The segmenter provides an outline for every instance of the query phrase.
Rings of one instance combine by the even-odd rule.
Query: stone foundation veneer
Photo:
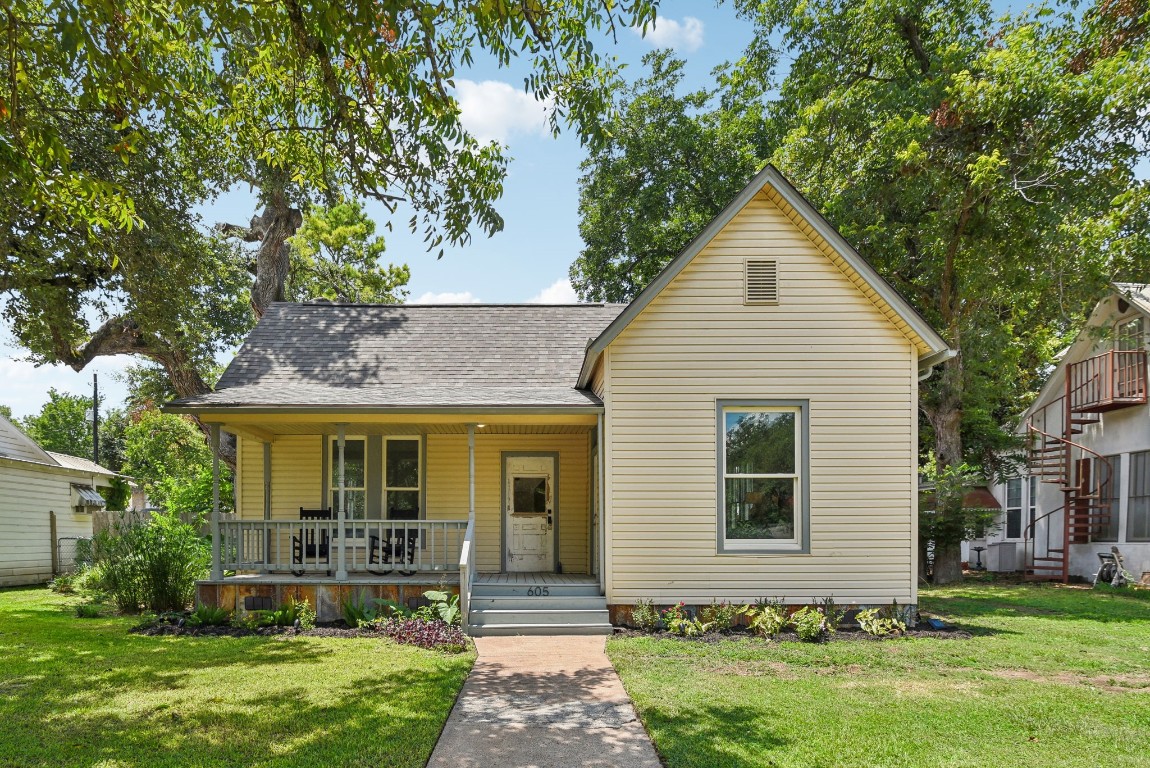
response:
[[[287,581],[273,583],[201,582],[197,584],[197,604],[219,606],[238,615],[245,614],[244,597],[267,597],[277,607],[291,599],[306,600],[315,608],[318,622],[332,622],[342,618],[342,606],[345,601],[364,592],[369,599],[386,599],[405,605],[414,598],[420,598],[425,591],[441,590],[458,595],[458,586],[453,584],[425,583],[379,584],[355,584],[319,583],[302,580],[297,583]]]

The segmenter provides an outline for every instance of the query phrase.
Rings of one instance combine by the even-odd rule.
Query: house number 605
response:
[[[528,596],[549,596],[549,587],[535,586],[537,587],[529,587],[527,591]]]

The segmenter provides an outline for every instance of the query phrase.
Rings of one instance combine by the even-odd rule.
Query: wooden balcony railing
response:
[[[1147,354],[1145,350],[1110,350],[1099,355],[1070,365],[1067,370],[1067,387],[1070,409],[1074,412],[1102,412],[1147,403]]]
[[[334,520],[239,520],[220,522],[221,548],[221,565],[223,570],[267,572],[336,573],[339,561],[339,548],[343,548],[347,571],[355,573],[396,570],[402,572],[457,571],[468,522],[464,520],[346,520],[343,526],[346,536],[339,536],[340,525]],[[372,561],[371,544],[376,546],[376,559]]]

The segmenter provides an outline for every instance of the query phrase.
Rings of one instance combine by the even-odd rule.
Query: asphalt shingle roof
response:
[[[574,389],[587,345],[625,308],[622,304],[541,305],[367,305],[316,303],[299,304],[279,303],[267,310],[219,381],[215,392],[172,402],[175,407],[297,406],[308,407],[531,407],[599,405],[593,393]]]

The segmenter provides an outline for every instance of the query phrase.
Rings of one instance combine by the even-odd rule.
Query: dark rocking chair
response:
[[[415,552],[421,531],[417,528],[397,527],[383,529],[383,538],[377,535],[369,535],[369,558],[367,571],[375,575],[388,575],[394,570],[393,565],[412,565],[415,561]],[[398,521],[415,521],[419,519],[418,509],[412,510],[399,510],[394,508],[389,510],[388,519]],[[401,566],[399,573],[404,576],[414,575],[417,570],[404,570]]]
[[[300,527],[299,534],[292,537],[292,562],[301,566],[309,559],[315,562],[330,565],[330,542],[329,531],[325,528],[321,528],[319,540],[316,540],[316,527]],[[300,507],[300,521],[333,520],[332,509],[307,509]],[[299,577],[304,575],[306,569],[300,568],[290,570],[294,576]],[[326,573],[331,576],[330,569]]]

